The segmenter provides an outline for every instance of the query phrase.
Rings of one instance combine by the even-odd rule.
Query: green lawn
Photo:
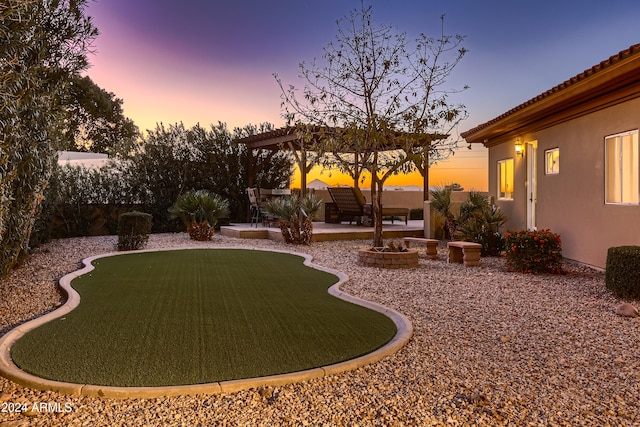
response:
[[[21,369],[40,377],[67,382],[119,386],[160,386],[196,384],[292,372],[344,361],[370,352],[386,344],[397,333],[394,323],[383,314],[331,297],[326,290],[339,279],[334,275],[304,266],[302,257],[281,253],[235,249],[198,249],[118,255],[94,260],[95,270],[73,280],[72,285],[81,295],[80,305],[70,313],[33,330],[16,342],[12,349],[12,358]]]

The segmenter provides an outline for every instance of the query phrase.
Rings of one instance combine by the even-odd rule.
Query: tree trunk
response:
[[[423,169],[422,173],[423,179],[423,201],[429,201],[429,145],[427,145],[424,150],[423,165]]]
[[[377,176],[377,174],[372,174],[372,186],[371,190],[373,218],[374,226],[373,247],[380,247],[384,246],[383,242],[382,231],[382,183]]]

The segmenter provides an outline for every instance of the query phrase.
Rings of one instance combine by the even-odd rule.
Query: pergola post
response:
[[[429,198],[429,145],[427,142],[423,156],[423,206],[423,234],[425,238],[433,238],[431,223],[431,210]]]

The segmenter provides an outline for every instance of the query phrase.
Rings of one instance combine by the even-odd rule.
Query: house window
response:
[[[640,179],[639,168],[640,158],[638,140],[638,130],[605,137],[605,197],[606,203],[615,204],[640,204],[640,193],[639,189]]]
[[[559,148],[553,148],[555,149],[545,150],[545,175],[559,174]]]
[[[506,159],[504,160],[498,161],[498,199],[503,200],[513,200],[514,176],[514,159]]]

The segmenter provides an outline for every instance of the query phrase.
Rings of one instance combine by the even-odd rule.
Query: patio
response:
[[[322,222],[313,222],[313,241],[317,242],[324,241],[373,239],[374,226],[360,226],[355,224],[340,223],[342,224],[329,224]],[[221,234],[224,236],[245,239],[265,239],[279,241],[284,241],[279,226],[275,225],[267,227],[260,224],[256,227],[252,226],[248,223],[243,223],[226,226],[221,226]],[[409,220],[405,226],[404,221],[395,220],[393,224],[389,221],[383,222],[383,239],[399,239],[405,237],[423,237],[424,231],[424,224],[423,220]]]

